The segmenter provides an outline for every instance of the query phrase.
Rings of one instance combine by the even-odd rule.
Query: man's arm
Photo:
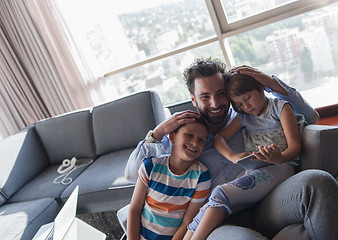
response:
[[[129,157],[126,168],[125,169],[125,177],[128,181],[132,182],[136,182],[138,178],[137,172],[139,169],[143,161],[148,158],[153,157],[157,157],[169,153],[171,148],[171,144],[169,138],[166,136],[164,136],[161,142],[157,143],[148,143],[145,139],[140,142],[139,143],[135,149],[131,154]]]
[[[297,113],[304,115],[306,121],[310,124],[315,124],[317,123],[319,119],[319,115],[317,111],[309,105],[309,104],[301,95],[295,88],[291,88],[277,77],[273,76],[274,80],[278,82],[285,90],[288,94],[286,95],[279,94],[278,92],[272,92],[272,94],[276,97],[284,100],[290,102],[296,114]]]
[[[180,125],[195,121],[195,117],[196,118],[200,117],[198,113],[189,110],[187,111],[179,112],[174,114],[169,118],[165,121],[158,125],[154,130],[152,136],[160,141],[157,143],[151,143],[145,140],[141,141],[136,148],[131,154],[128,160],[127,165],[125,171],[125,176],[127,180],[132,182],[136,182],[138,177],[137,172],[144,159],[151,157],[157,157],[164,154],[168,154],[171,148],[171,144],[169,139],[167,135],[177,129]]]
[[[236,72],[243,74],[248,75],[254,78],[258,81],[264,86],[266,91],[270,92],[276,97],[284,100],[290,102],[293,107],[295,112],[304,115],[306,121],[310,124],[315,124],[319,121],[319,116],[318,112],[314,109],[307,103],[296,89],[292,88],[286,84],[277,77],[273,75],[273,76],[267,75],[255,68],[243,65],[238,67],[233,68],[231,71]]]
[[[186,111],[178,112],[174,114],[169,118],[165,121],[160,124],[154,129],[153,133],[153,137],[160,140],[161,139],[166,135],[174,131],[180,126],[184,124],[194,122],[196,118],[200,117],[199,113],[189,110]]]
[[[257,81],[261,83],[265,88],[268,88],[273,91],[283,95],[287,96],[288,94],[285,90],[273,77],[266,74],[255,68],[248,66],[244,65],[242,66],[236,67],[232,69],[231,70],[231,71],[236,72],[247,75],[252,77]]]

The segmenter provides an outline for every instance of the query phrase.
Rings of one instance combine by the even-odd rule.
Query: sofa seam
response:
[[[94,161],[98,158],[96,145],[94,133],[93,115],[93,109],[92,107],[89,111],[90,117],[90,127],[91,141],[93,148],[93,161]]]
[[[0,192],[2,196],[7,200],[5,201],[9,200],[9,197],[4,193],[2,189],[0,189]]]
[[[151,91],[148,92],[150,93],[149,96],[151,104],[152,116],[153,114],[154,120],[154,124],[156,128],[157,122],[157,118],[156,120],[157,116],[155,114],[155,108],[154,110],[155,106],[154,107],[155,103],[154,98],[154,93]]]

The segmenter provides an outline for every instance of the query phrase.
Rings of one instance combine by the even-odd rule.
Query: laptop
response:
[[[33,240],[47,240],[51,239],[56,240],[74,240],[78,239],[85,240],[102,240],[106,239],[106,235],[88,224],[81,220],[76,217],[76,213],[78,194],[79,187],[77,185],[76,187],[54,220],[54,222],[41,226],[39,230],[34,237]]]

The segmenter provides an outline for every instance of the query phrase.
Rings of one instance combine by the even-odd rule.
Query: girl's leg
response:
[[[190,240],[192,237],[194,233],[195,232],[191,231],[188,229],[183,239],[184,240]]]
[[[184,239],[202,239],[207,237],[212,230],[218,227],[225,217],[225,216],[230,214],[230,204],[224,191],[221,186],[217,186],[212,192],[207,203],[201,208],[199,212],[193,220],[188,226],[188,232]],[[198,229],[202,229],[197,232],[195,231]]]
[[[193,235],[191,239],[194,240],[194,239],[199,240],[206,239],[211,232],[222,223],[226,215],[226,212],[222,210],[218,207],[208,207],[206,210],[204,215],[201,221]]]
[[[199,212],[193,220],[193,222],[189,224],[188,228],[191,232],[195,232],[192,237],[192,239],[202,239],[207,237],[213,229],[220,225],[225,217],[231,214],[247,208],[250,204],[253,205],[263,198],[275,187],[286,179],[294,174],[294,168],[286,163],[279,165],[274,165],[259,169],[248,173],[231,182],[218,186],[213,190],[208,202],[201,208]]]
[[[222,187],[228,199],[229,203],[231,203],[231,213],[233,214],[240,211],[252,206],[258,202],[262,199],[272,190],[282,182],[294,174],[294,167],[286,163],[278,165],[273,165],[258,169],[247,173],[243,176],[233,181],[226,184],[222,185]]]

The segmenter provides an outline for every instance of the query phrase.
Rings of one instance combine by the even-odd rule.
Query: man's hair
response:
[[[226,69],[226,65],[219,60],[217,59],[208,58],[204,59],[200,58],[198,58],[194,60],[194,61],[189,67],[185,69],[183,74],[185,82],[190,93],[194,94],[194,80],[197,78],[209,77],[214,75],[217,73],[221,73],[224,77]]]
[[[177,133],[180,128],[188,124],[193,123],[199,123],[201,124],[206,128],[207,132],[209,131],[207,123],[203,117],[199,117],[201,118],[195,118],[195,121],[193,122],[188,123],[180,125],[177,129],[174,130],[174,133]]]
[[[256,90],[260,92],[264,89],[263,85],[257,81],[252,77],[247,75],[236,73],[227,73],[225,76],[226,82],[225,80],[225,84],[226,94],[232,105],[235,111],[240,112],[241,112],[241,110],[237,108],[231,99],[234,96],[239,96],[251,91]]]

